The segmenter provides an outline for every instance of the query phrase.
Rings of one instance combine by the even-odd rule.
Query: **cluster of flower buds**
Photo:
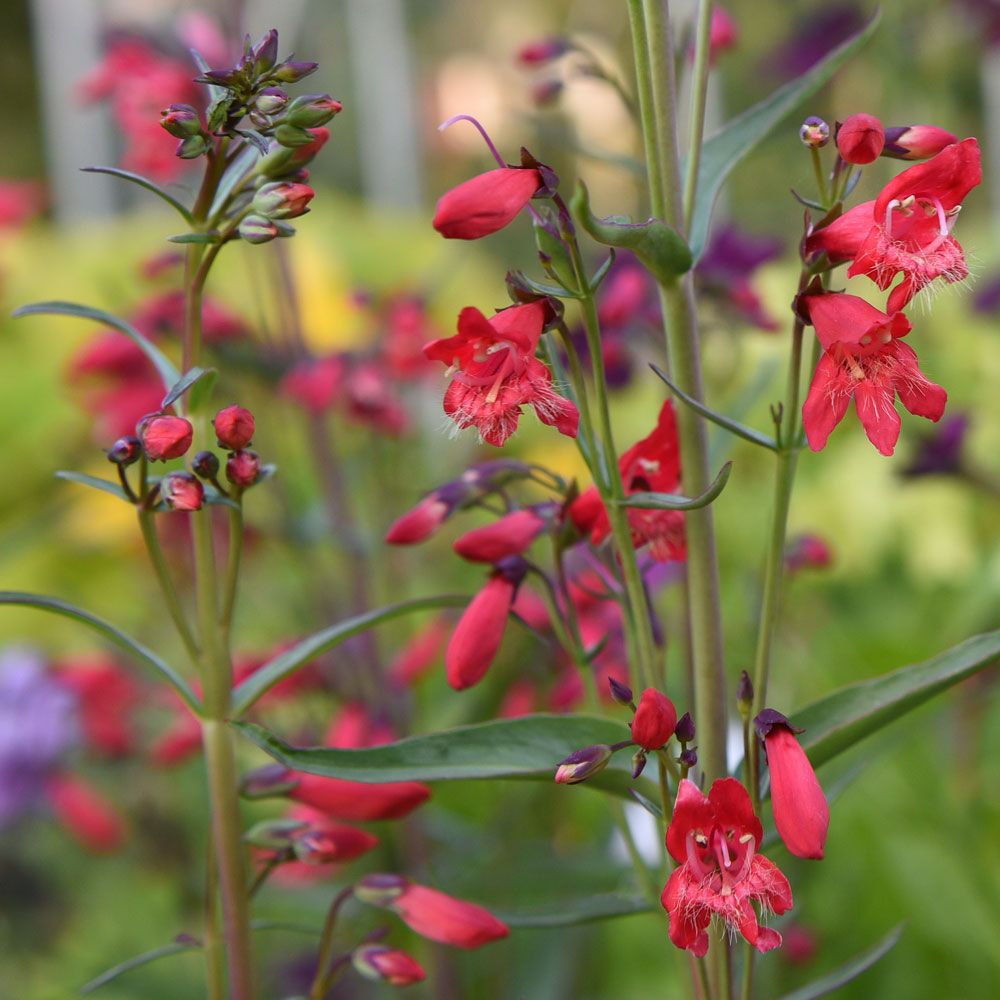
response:
[[[309,185],[291,180],[269,181],[256,190],[251,205],[251,212],[242,219],[238,227],[239,237],[252,244],[265,243],[279,237],[293,236],[296,230],[286,221],[306,214],[309,210],[308,205],[315,193]]]
[[[255,429],[255,423],[253,415],[249,410],[234,404],[219,411],[213,420],[218,446],[229,451],[225,469],[227,481],[235,488],[240,491],[254,485],[263,473],[259,455],[254,451],[249,449]]]

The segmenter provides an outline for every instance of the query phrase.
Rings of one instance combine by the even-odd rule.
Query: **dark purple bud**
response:
[[[283,83],[294,83],[313,73],[319,66],[314,62],[288,60],[277,66],[271,74],[272,78]]]
[[[556,783],[578,783],[583,781],[602,770],[610,760],[613,752],[610,746],[602,744],[583,748],[572,753],[559,764],[555,777]]]
[[[754,698],[754,689],[752,681],[748,672],[744,669],[741,673],[736,692],[737,701],[742,710],[743,706],[749,707],[752,703]]]
[[[961,413],[955,413],[946,417],[928,434],[923,435],[909,463],[902,471],[903,476],[916,477],[937,474],[941,475],[956,474],[962,470],[964,445],[969,425],[968,415]]]
[[[528,573],[529,565],[523,557],[518,555],[511,555],[494,564],[494,574],[499,574],[517,587]]]
[[[684,767],[689,769],[697,765],[698,758],[695,748],[685,748],[679,756],[679,760]]]
[[[688,743],[693,741],[695,737],[696,731],[694,722],[689,712],[685,712],[678,721],[674,730],[674,735],[677,740],[682,743]]]
[[[782,727],[795,734],[805,731],[800,728],[793,726],[785,715],[773,709],[765,708],[754,718],[754,725],[761,740],[766,738],[773,728]]]
[[[220,462],[217,456],[211,451],[205,450],[197,453],[192,460],[192,469],[196,475],[204,479],[210,480],[216,477],[220,468]]]
[[[612,676],[609,679],[610,694],[613,700],[622,705],[628,707],[635,708],[632,689]]]
[[[247,799],[255,799],[281,796],[295,789],[299,782],[295,772],[279,764],[273,764],[264,766],[248,773],[243,778],[240,784],[240,795]]]
[[[107,452],[108,461],[120,466],[129,466],[139,459],[142,450],[140,440],[131,434],[118,438]]]
[[[638,778],[645,768],[647,761],[647,757],[644,751],[640,749],[632,756],[632,769],[631,773],[633,780]]]
[[[270,29],[253,48],[251,53],[255,64],[255,68],[258,74],[269,70],[274,66],[277,59],[278,45],[278,33],[276,29]]]

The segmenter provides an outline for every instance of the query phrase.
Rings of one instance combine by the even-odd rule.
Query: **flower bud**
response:
[[[649,688],[642,693],[631,727],[633,741],[646,750],[653,751],[659,749],[665,745],[675,730],[677,719],[676,708],[668,697],[655,689]]]
[[[215,478],[219,471],[220,463],[218,458],[212,451],[204,450],[197,453],[192,460],[192,469],[196,475],[207,480],[211,480]]]
[[[885,141],[884,127],[879,119],[866,113],[853,114],[837,128],[836,143],[841,156],[848,163],[863,165],[873,162],[882,152]]]
[[[312,62],[287,60],[281,64],[270,74],[271,78],[282,83],[295,83],[315,71],[318,67],[318,63]]]
[[[621,705],[635,709],[632,689],[612,676],[608,680],[611,697],[616,702]]]
[[[243,834],[243,841],[258,848],[278,851],[291,848],[296,836],[308,828],[310,824],[304,820],[281,818],[261,821],[253,826]]]
[[[885,130],[885,144],[881,156],[908,160],[923,160],[934,156],[946,147],[959,141],[955,135],[943,129],[928,125],[913,125],[915,126],[890,127]]]
[[[547,522],[536,510],[529,508],[509,513],[494,523],[467,532],[454,542],[453,550],[463,558],[475,562],[496,563],[507,557],[523,553],[544,529]]]
[[[803,534],[791,540],[787,546],[784,555],[786,572],[794,573],[806,568],[817,569],[829,567],[833,561],[833,553],[827,542],[819,536],[814,534]]]
[[[534,41],[522,47],[518,52],[516,58],[519,64],[526,67],[542,66],[557,59],[572,49],[572,45],[568,38],[557,36],[553,36]]]
[[[200,118],[196,110],[191,105],[183,104],[171,104],[161,112],[160,125],[171,135],[182,140],[194,136],[200,135],[202,126]]]
[[[189,421],[181,417],[167,414],[155,414],[144,418],[137,427],[137,433],[147,457],[152,461],[173,459],[184,455],[193,441],[193,427]]]
[[[209,142],[201,133],[182,139],[176,150],[176,156],[183,159],[194,159],[206,153],[209,148]]]
[[[344,824],[328,824],[316,825],[302,832],[294,840],[293,849],[298,860],[311,865],[318,865],[351,860],[373,849],[378,845],[378,838],[366,831]]]
[[[685,712],[678,721],[675,727],[674,734],[677,740],[682,743],[688,743],[694,740],[696,733],[694,722],[689,712]]]
[[[276,181],[264,185],[255,194],[252,205],[253,211],[270,219],[280,219],[295,218],[308,212],[308,204],[316,194],[309,185],[284,181]]]
[[[385,982],[394,986],[406,986],[422,981],[427,977],[422,967],[411,957],[403,951],[379,945],[369,945],[356,949],[352,954],[352,963],[356,971],[366,978]]]
[[[303,128],[319,127],[325,125],[328,121],[342,110],[342,104],[327,94],[312,94],[296,97],[289,106],[284,121],[291,125]]]
[[[276,87],[268,87],[259,92],[255,99],[255,108],[264,115],[271,116],[281,112],[288,104],[288,95],[283,89]]]
[[[401,896],[410,883],[406,878],[392,874],[370,874],[361,878],[354,886],[354,895],[359,901],[372,905],[383,907],[391,905],[393,901]]]
[[[237,451],[247,447],[251,443],[255,429],[255,421],[252,412],[240,406],[234,404],[219,411],[212,420],[219,447],[232,451]]]
[[[201,482],[194,476],[187,472],[173,472],[164,477],[160,482],[160,495],[171,509],[179,511],[195,511],[201,509],[204,503],[204,488]]]
[[[259,42],[250,51],[254,64],[255,75],[265,72],[273,67],[277,59],[278,45],[278,30],[272,28],[264,34]]]
[[[742,717],[746,720],[751,710],[754,697],[754,689],[752,681],[747,670],[742,670],[738,683],[736,694],[738,709]]]
[[[548,107],[556,103],[565,88],[563,81],[553,78],[538,81],[531,86],[531,100],[535,106],[541,108]]]
[[[509,224],[544,184],[540,171],[534,168],[504,167],[474,177],[446,193],[439,200],[433,222],[434,228],[446,238],[472,240],[495,233]]]
[[[259,457],[256,452],[249,450],[241,450],[230,455],[226,464],[226,475],[229,482],[245,488],[254,485],[260,477],[261,465]]]
[[[555,782],[566,784],[582,782],[605,768],[613,754],[611,747],[605,744],[600,744],[584,748],[573,752],[558,765],[555,777]]]
[[[313,141],[313,137],[307,129],[284,122],[275,129],[274,138],[281,146],[291,149],[308,145]]]
[[[683,766],[689,769],[697,765],[698,757],[694,748],[685,748],[678,757]]]
[[[255,769],[244,776],[240,784],[240,795],[247,799],[257,799],[281,796],[295,789],[299,783],[299,779],[295,772],[279,764],[272,764]]]
[[[805,119],[799,130],[800,139],[806,147],[818,149],[827,145],[830,134],[829,126],[823,119],[816,116],[810,116]]]
[[[245,217],[238,226],[238,234],[244,240],[252,244],[261,244],[271,241],[279,235],[278,227],[274,222],[264,216],[252,214]]]
[[[108,461],[120,466],[129,466],[139,459],[142,449],[139,439],[131,434],[118,438],[107,452]]]
[[[391,907],[410,928],[430,940],[463,948],[476,948],[509,934],[508,926],[484,908],[470,902],[452,897],[442,892],[409,882],[402,894],[392,901]]]
[[[632,756],[632,766],[631,775],[634,781],[640,776],[646,766],[647,758],[645,751],[640,749]]]

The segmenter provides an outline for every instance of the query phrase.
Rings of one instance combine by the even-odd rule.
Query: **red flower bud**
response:
[[[428,939],[463,948],[475,948],[509,935],[509,927],[482,907],[421,885],[409,883],[401,894],[391,902],[391,907],[410,928]]]
[[[345,824],[327,823],[313,825],[293,837],[293,847],[297,859],[307,864],[316,865],[352,860],[374,849],[378,843],[378,838],[368,832]]]
[[[523,66],[533,67],[543,65],[560,57],[571,49],[571,44],[569,40],[563,37],[556,36],[534,41],[522,47],[517,54],[517,61]]]
[[[841,156],[848,163],[863,165],[873,162],[882,153],[885,142],[885,132],[881,121],[872,115],[860,113],[850,116],[838,129],[836,135],[836,143]]]
[[[463,690],[479,682],[487,672],[499,649],[518,584],[501,573],[494,573],[469,604],[453,632],[445,653],[445,663],[448,682],[455,690]]]
[[[533,196],[544,185],[541,173],[535,168],[503,167],[474,177],[446,193],[439,201],[433,222],[434,228],[446,238],[472,240],[495,233],[510,223]]]
[[[195,511],[201,509],[204,503],[204,488],[201,482],[192,474],[185,472],[175,472],[167,475],[160,482],[160,493],[163,499],[172,510],[183,511]]]
[[[427,786],[416,782],[394,782],[374,784],[293,772],[298,784],[287,794],[293,799],[337,819],[362,822],[385,819],[397,819],[410,813],[430,797],[431,791]]]
[[[198,113],[191,105],[183,104],[172,104],[162,111],[160,124],[169,134],[179,139],[185,139],[201,133],[201,123]]]
[[[251,207],[254,212],[271,220],[289,219],[298,217],[309,211],[308,204],[316,194],[309,185],[288,181],[275,181],[264,185],[256,192]]]
[[[908,160],[922,160],[935,156],[947,146],[959,141],[955,135],[943,129],[928,125],[913,125],[915,126],[890,127],[885,130],[885,144],[881,156]]]
[[[156,414],[144,418],[137,427],[137,434],[148,457],[151,461],[172,459],[182,456],[190,447],[193,437],[193,428],[189,421],[181,417],[165,414]]]
[[[285,119],[289,124],[303,128],[310,128],[323,126],[344,108],[341,102],[334,99],[329,94],[311,94],[296,97],[288,107]]]
[[[243,450],[231,454],[227,460],[226,467],[226,474],[229,482],[242,487],[248,487],[256,483],[260,475],[261,465],[259,457],[256,452],[249,450]]]
[[[522,554],[545,528],[547,521],[531,508],[509,513],[494,523],[469,531],[456,540],[453,546],[455,552],[465,559],[475,562],[496,563],[509,556]]]
[[[125,834],[123,822],[108,802],[92,787],[80,779],[66,774],[51,776],[46,783],[47,796],[55,814],[62,826],[87,849],[95,853],[108,853],[117,850],[122,844]]]
[[[664,746],[674,732],[677,720],[676,708],[669,698],[653,688],[647,688],[642,694],[631,726],[633,741],[646,750],[656,750]]]
[[[385,541],[391,545],[413,544],[423,541],[434,533],[452,512],[452,506],[432,492],[420,501],[416,506],[396,520],[390,527],[385,536]]]
[[[232,451],[237,451],[246,447],[251,443],[255,429],[255,421],[253,415],[249,410],[234,404],[219,411],[213,420],[215,430],[219,446]]]
[[[759,730],[769,727],[764,737],[770,775],[772,804],[775,823],[779,834],[791,853],[801,858],[822,859],[830,819],[827,801],[806,754],[786,722],[768,722],[766,727],[761,725],[761,716],[768,714],[767,709],[755,720]]]
[[[361,975],[369,979],[380,980],[394,986],[406,986],[426,979],[426,974],[421,966],[411,956],[400,950],[378,945],[369,945],[357,949],[352,955],[352,964]]]

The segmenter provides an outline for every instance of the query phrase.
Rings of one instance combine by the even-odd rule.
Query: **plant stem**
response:
[[[228,556],[223,601],[219,622],[226,635],[226,641],[228,645],[237,593],[243,541],[243,520],[242,497],[237,489],[232,500],[240,506],[236,508],[228,507],[229,536]]]
[[[710,39],[713,8],[712,0],[700,0],[696,33],[694,69],[693,73],[687,161],[683,199],[685,227],[690,229],[697,189],[701,150],[703,137],[711,50]]]
[[[817,147],[810,147],[811,158],[818,190],[821,202],[828,211],[831,206],[831,202],[826,177],[823,169],[820,151]]]
[[[316,971],[309,995],[310,1000],[323,1000],[330,984],[330,975],[335,967],[327,968],[333,948],[333,933],[340,910],[346,900],[352,896],[354,889],[353,884],[341,890],[334,898],[328,910],[320,940]]]
[[[627,852],[637,875],[651,901],[658,903],[660,899],[661,889],[654,875],[643,860],[629,826],[622,803],[615,796],[608,796],[615,822],[625,844]]]
[[[745,948],[741,993],[741,1000],[751,1000],[752,995],[753,973],[755,957],[755,948],[747,942]]]

